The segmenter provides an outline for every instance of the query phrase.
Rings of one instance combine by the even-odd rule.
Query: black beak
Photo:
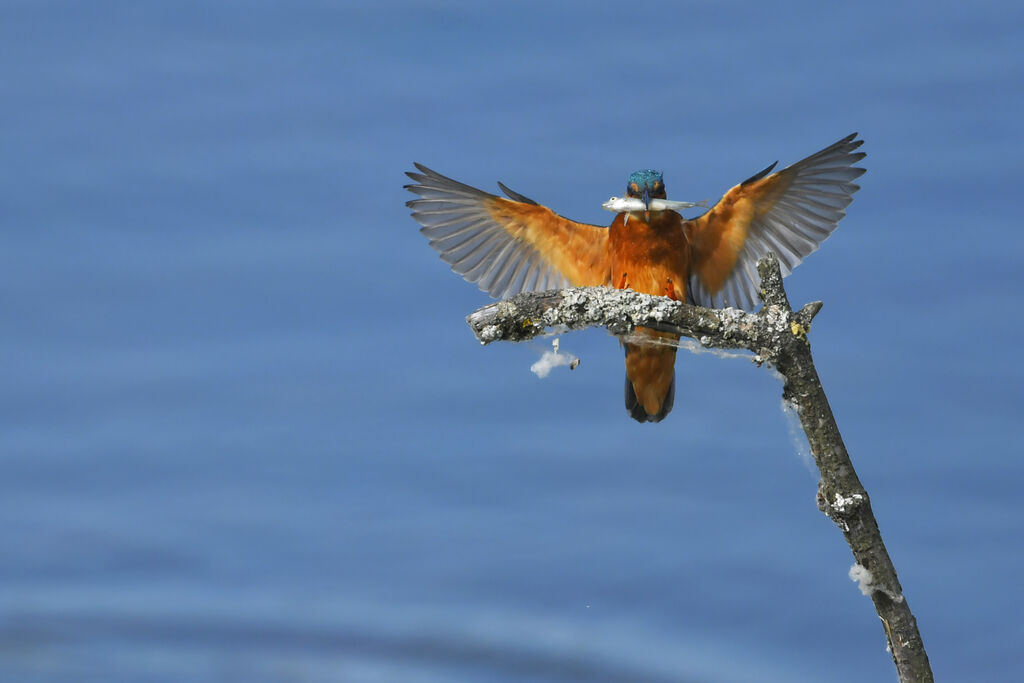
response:
[[[643,191],[642,197],[645,207],[645,220],[649,220],[649,212],[650,194],[650,190],[645,187]]]

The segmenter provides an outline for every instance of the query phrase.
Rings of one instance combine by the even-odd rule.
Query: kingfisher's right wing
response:
[[[498,183],[508,200],[451,179],[417,163],[418,172],[406,172],[414,183],[404,187],[420,197],[407,202],[413,217],[422,227],[420,231],[430,239],[430,244],[455,271],[495,298],[502,299],[521,292],[541,291],[569,286],[601,286],[609,282],[608,233],[607,228],[571,221]]]

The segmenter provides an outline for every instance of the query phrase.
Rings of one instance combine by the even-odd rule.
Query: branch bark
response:
[[[906,600],[894,566],[885,548],[867,493],[856,474],[813,363],[808,337],[811,322],[823,305],[813,301],[794,313],[785,292],[777,259],[771,253],[758,264],[763,305],[757,314],[733,309],[708,309],[631,291],[603,288],[580,288],[525,294],[481,308],[466,318],[480,342],[519,341],[533,338],[552,328],[580,329],[602,325],[615,335],[629,334],[638,325],[691,337],[706,348],[747,349],[755,354],[754,361],[774,365],[784,378],[783,398],[795,408],[820,474],[817,496],[818,507],[841,529],[857,563],[850,573],[870,597],[882,622],[889,649],[902,682],[933,682],[929,661],[915,619]]]

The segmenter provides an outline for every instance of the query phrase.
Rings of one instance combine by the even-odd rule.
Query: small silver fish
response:
[[[642,200],[634,197],[613,197],[602,204],[602,208],[613,213],[653,211],[676,210],[708,206],[708,201],[704,200],[696,203],[663,199],[651,199],[647,210]]]

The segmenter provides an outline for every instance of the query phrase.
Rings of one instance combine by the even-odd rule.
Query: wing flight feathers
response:
[[[756,269],[757,261],[771,250],[778,256],[783,275],[787,275],[829,236],[842,218],[859,186],[853,183],[866,169],[853,166],[867,155],[856,151],[863,143],[854,133],[826,148],[778,172],[767,175],[774,165],[729,190],[711,210],[683,226],[692,245],[692,257],[689,297],[696,304],[711,307],[733,306],[750,310],[756,305],[759,280]]]
[[[494,297],[502,300],[517,293],[573,286],[602,285],[608,282],[607,229],[569,220],[499,183],[500,188],[512,199],[505,199],[451,179],[417,163],[418,172],[406,172],[413,183],[404,187],[419,197],[406,203],[433,247],[453,270]]]

